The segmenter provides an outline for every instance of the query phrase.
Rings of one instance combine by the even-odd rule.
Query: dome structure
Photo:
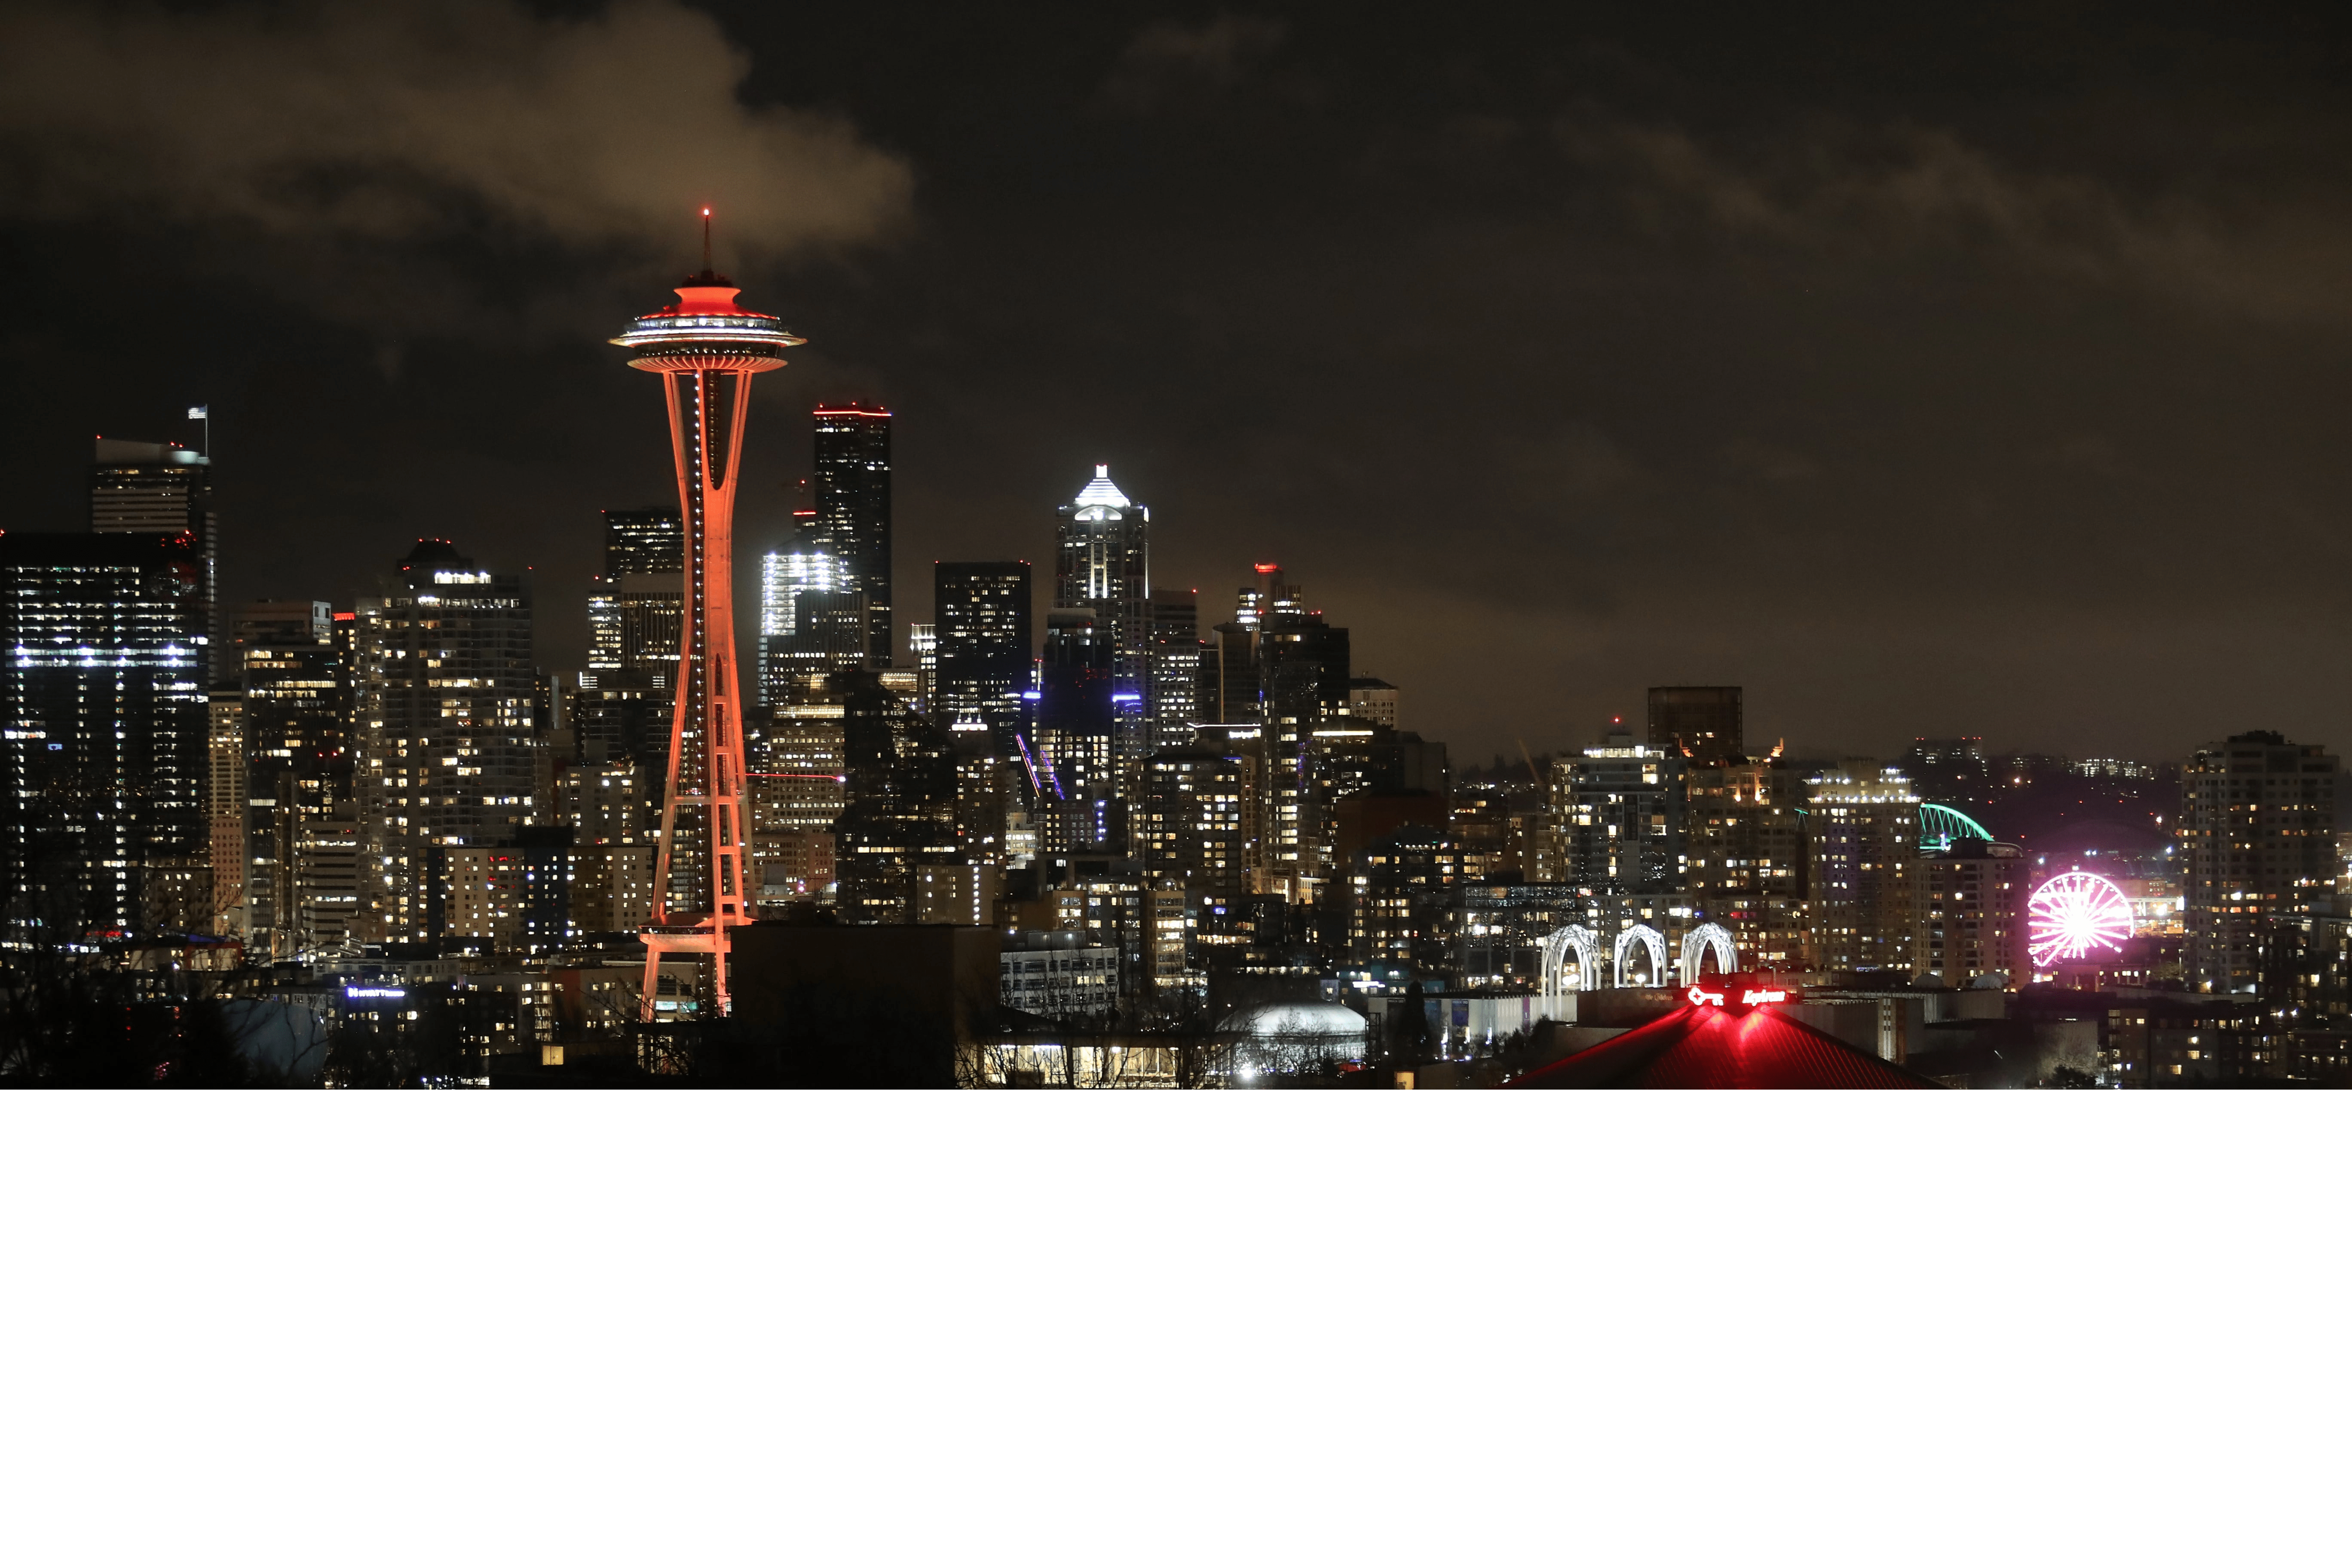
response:
[[[1367,1017],[1339,1004],[1322,1002],[1262,1003],[1231,1011],[1220,1022],[1217,1032],[1252,1042],[1360,1042],[1369,1028]]]

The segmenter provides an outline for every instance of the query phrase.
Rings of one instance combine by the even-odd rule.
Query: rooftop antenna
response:
[[[703,273],[707,276],[712,273],[710,226],[712,211],[707,206],[702,209],[703,229]]]

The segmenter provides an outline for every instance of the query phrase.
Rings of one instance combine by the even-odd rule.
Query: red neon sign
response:
[[[1772,974],[1740,973],[1706,976],[1685,988],[1685,1000],[1691,1006],[1709,1006],[1739,1012],[1758,1005],[1794,1004],[1802,1001],[1801,988],[1785,984]]]

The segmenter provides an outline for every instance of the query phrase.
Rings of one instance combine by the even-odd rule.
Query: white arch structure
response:
[[[1554,930],[1547,936],[1543,948],[1540,986],[1545,994],[1558,994],[1569,989],[1599,989],[1601,978],[1599,946],[1595,934],[1581,924],[1572,924]],[[1567,985],[1566,962],[1571,950],[1575,956],[1575,985]]]
[[[1700,977],[1705,957],[1711,952],[1716,960],[1718,974],[1735,973],[1738,966],[1735,948],[1730,932],[1719,923],[1708,922],[1696,927],[1687,933],[1682,944],[1679,965],[1680,983],[1686,986],[1696,983]]]
[[[1643,949],[1649,962],[1648,985],[1658,986],[1667,984],[1665,943],[1662,933],[1645,923],[1637,923],[1620,932],[1615,940],[1613,952],[1615,984],[1620,988],[1629,986],[1629,953],[1637,942]]]

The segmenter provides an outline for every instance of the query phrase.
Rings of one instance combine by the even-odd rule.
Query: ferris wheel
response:
[[[2129,902],[2116,883],[2095,874],[2074,869],[2051,878],[2033,891],[2028,903],[2030,958],[2039,971],[2056,963],[2115,952],[2132,935],[2133,924]]]

